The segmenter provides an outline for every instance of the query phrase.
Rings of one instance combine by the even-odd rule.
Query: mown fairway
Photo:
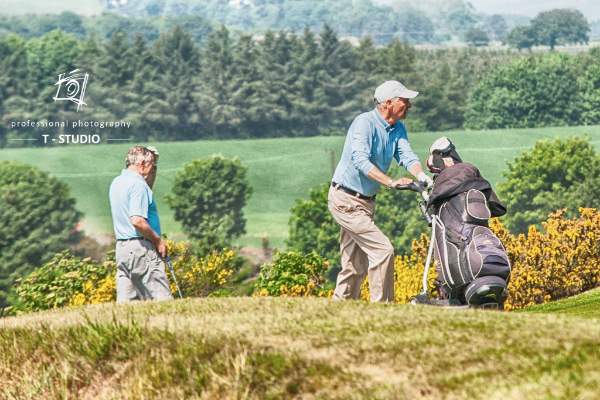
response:
[[[51,311],[0,319],[0,399],[44,399],[67,398],[90,399],[413,399],[533,400],[540,399],[600,399],[600,323],[598,319],[559,314],[516,313],[374,304],[363,302],[337,302],[325,299],[255,298],[211,298],[157,303],[109,304]]]
[[[249,166],[248,177],[254,192],[245,210],[247,221],[247,235],[238,240],[240,245],[260,247],[261,237],[268,237],[271,245],[282,246],[288,230],[287,223],[290,209],[298,198],[308,198],[308,189],[331,179],[330,155],[327,149],[334,149],[337,163],[346,137],[339,136],[292,139],[271,139],[154,143],[159,150],[160,156],[158,178],[154,189],[164,232],[172,236],[182,233],[180,226],[172,217],[172,213],[162,200],[170,190],[176,171],[182,170],[183,163],[217,153],[230,157],[239,156],[243,164]],[[14,160],[35,165],[68,183],[77,201],[77,207],[85,213],[84,227],[87,232],[96,235],[111,235],[112,225],[108,200],[108,189],[111,181],[124,167],[124,159],[128,150],[134,143],[112,145],[71,145],[63,147],[53,147],[0,150],[0,160]],[[596,146],[600,146],[600,126],[513,130],[425,133],[408,134],[413,147],[424,163],[430,145],[436,138],[446,135],[455,143],[463,160],[477,165],[487,179],[495,184],[502,179],[501,173],[506,167],[505,159],[511,160],[540,139],[588,134]],[[414,193],[407,193],[407,201],[415,201]]]

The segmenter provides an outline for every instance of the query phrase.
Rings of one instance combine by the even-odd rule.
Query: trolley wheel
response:
[[[410,297],[409,304],[414,305],[426,305],[430,304],[430,300],[428,295],[425,293],[421,293],[421,294],[414,296]]]

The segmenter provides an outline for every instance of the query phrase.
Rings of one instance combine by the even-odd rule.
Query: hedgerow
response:
[[[116,301],[116,264],[113,250],[108,253],[106,261],[102,264],[88,258],[84,259],[74,256],[66,250],[54,256],[53,260],[39,268],[18,282],[13,289],[13,307],[6,312],[15,314],[69,306],[71,307]],[[166,241],[173,268],[184,297],[204,297],[213,294],[221,289],[233,272],[234,254],[232,250],[224,249],[199,258],[195,255],[188,242],[176,243],[172,241]],[[178,297],[178,292],[171,275],[166,267],[173,295]]]
[[[15,314],[62,307],[70,305],[78,305],[114,301],[115,296],[114,283],[114,274],[116,265],[114,259],[114,251],[108,252],[106,261],[102,264],[89,258],[82,259],[73,255],[66,250],[55,255],[51,261],[38,268],[22,279],[18,280],[17,284],[13,289],[13,307],[10,311]]]

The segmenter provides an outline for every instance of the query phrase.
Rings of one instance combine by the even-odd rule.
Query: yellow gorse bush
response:
[[[173,269],[184,297],[205,297],[226,284],[233,271],[233,262],[234,254],[233,250],[224,248],[220,251],[215,252],[199,259],[197,257],[191,249],[189,241],[176,243],[172,241],[167,241],[168,252],[172,263]],[[170,273],[168,273],[172,293],[178,296],[177,289]]]
[[[314,282],[310,282],[305,285],[295,285],[290,288],[287,288],[286,285],[281,285],[280,289],[281,291],[281,297],[322,297],[331,298],[333,295],[333,290],[321,290],[320,292]],[[268,296],[268,292],[265,290],[261,292],[257,292],[254,297]]]
[[[490,227],[504,244],[512,267],[511,279],[509,285],[509,297],[505,304],[505,310],[512,310],[576,295],[600,285],[600,212],[590,208],[579,208],[580,217],[570,220],[564,219],[565,210],[560,210],[550,215],[547,221],[542,223],[546,232],[541,232],[531,226],[527,236],[521,234],[516,238],[507,231],[496,218],[491,221]]]
[[[72,307],[90,304],[96,304],[110,302],[114,302],[116,299],[116,280],[115,276],[111,274],[100,280],[95,285],[93,281],[86,282],[83,292],[78,292],[74,294],[69,301],[69,306]]]

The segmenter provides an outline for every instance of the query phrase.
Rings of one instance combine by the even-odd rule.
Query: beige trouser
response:
[[[342,270],[338,276],[333,299],[359,299],[362,285],[368,272],[371,302],[394,302],[394,250],[388,237],[383,234],[373,221],[375,206],[375,199],[369,200],[364,200],[331,187],[329,191],[328,202],[328,207],[332,216],[341,227],[340,240],[340,247]]]

